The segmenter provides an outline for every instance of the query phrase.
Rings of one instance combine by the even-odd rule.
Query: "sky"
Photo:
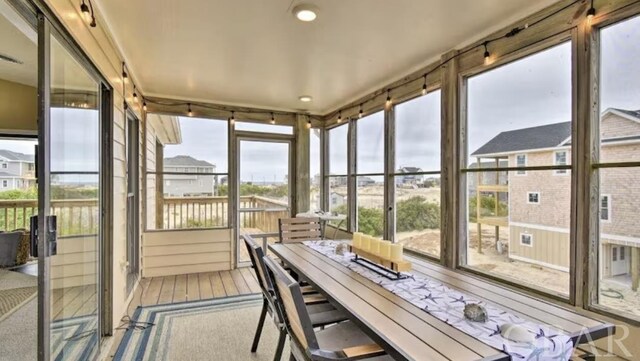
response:
[[[571,120],[571,45],[566,43],[468,78],[469,140],[469,154],[503,131]],[[611,107],[636,110],[640,107],[640,16],[604,29],[601,34],[602,41],[601,110]],[[427,95],[396,106],[397,166],[415,166],[425,170],[439,170],[440,93],[433,92]],[[54,126],[53,136],[65,142],[53,149],[54,164],[65,170],[93,170],[96,158],[97,122],[90,110],[75,109],[69,110],[53,109],[52,119],[60,119]],[[170,156],[187,154],[216,165],[218,173],[228,172],[227,145],[227,127],[225,121],[191,118],[180,118],[183,144],[167,146],[165,155]],[[288,172],[287,160],[281,147],[249,143],[243,148],[241,176],[242,181],[283,179]],[[382,112],[358,120],[358,173],[382,173],[383,119]],[[330,172],[334,174],[346,174],[346,124],[330,131]],[[311,132],[311,175],[318,174],[320,154],[318,132]],[[12,141],[0,140],[0,148],[10,149],[33,154],[32,145]],[[242,125],[238,122],[239,127],[255,128],[255,125]]]

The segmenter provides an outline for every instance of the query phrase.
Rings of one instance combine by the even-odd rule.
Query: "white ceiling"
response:
[[[551,4],[554,0],[308,0],[320,8],[316,22],[306,23],[295,20],[289,6],[299,4],[300,0],[94,0],[99,6],[141,87],[147,95],[151,95],[289,110],[307,110],[317,113],[325,113],[418,69],[436,59],[444,52],[472,41]],[[305,93],[313,96],[313,103],[301,103],[297,98]]]

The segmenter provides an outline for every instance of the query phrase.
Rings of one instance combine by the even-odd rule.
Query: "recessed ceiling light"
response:
[[[299,100],[303,102],[310,102],[312,101],[312,97],[308,95],[304,95],[299,97]]]
[[[317,18],[318,10],[316,6],[309,4],[299,4],[293,8],[293,13],[299,21],[309,22],[313,21]]]

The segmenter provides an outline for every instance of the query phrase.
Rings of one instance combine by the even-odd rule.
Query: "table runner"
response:
[[[339,241],[307,241],[303,244],[377,284],[433,316],[488,345],[504,352],[510,356],[512,360],[569,360],[572,354],[574,345],[570,337],[552,326],[537,324],[470,295],[457,291],[429,278],[410,274],[409,278],[401,280],[391,280],[372,271],[366,267],[351,261],[355,254],[349,252],[339,255],[334,252]],[[534,335],[535,339],[533,343],[520,343],[508,340],[500,334],[500,325],[506,323],[515,324],[521,326]],[[465,305],[470,303],[477,303],[486,308],[489,320],[483,323],[469,321],[464,316],[463,312]]]

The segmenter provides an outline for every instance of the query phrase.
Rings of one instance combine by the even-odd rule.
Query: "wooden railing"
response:
[[[97,232],[99,223],[98,203],[97,199],[72,199],[70,200],[50,200],[52,214],[57,216],[58,233],[60,236],[93,234]],[[38,201],[29,199],[31,200],[0,200],[0,230],[8,231],[16,229],[29,229],[29,223],[30,217],[38,213]]]
[[[161,200],[162,204],[161,210],[162,214],[158,215],[156,229],[173,229],[219,227],[226,227],[228,223],[228,197],[166,197]],[[242,196],[240,200],[240,215],[239,222],[241,228],[255,228],[267,232],[277,231],[278,224],[277,219],[289,216],[288,205],[284,202],[276,201],[268,198],[256,196]]]

